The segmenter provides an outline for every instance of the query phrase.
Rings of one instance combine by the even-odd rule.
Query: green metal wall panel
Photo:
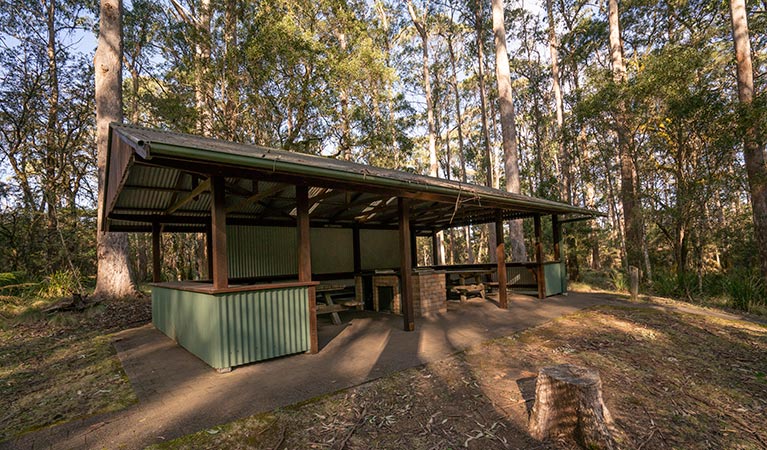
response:
[[[396,230],[384,230],[362,229],[360,232],[360,238],[361,268],[365,270],[391,268],[399,268],[400,264],[399,245],[399,232]]]
[[[224,352],[222,363],[224,367],[231,367],[290,354],[304,352],[310,349],[307,288],[292,288],[232,293],[219,296],[222,321],[228,325],[223,328],[223,347],[228,351]]]
[[[230,277],[237,278],[283,275],[297,274],[297,254],[296,250],[297,240],[296,229],[292,227],[263,227],[241,226],[227,226],[227,249],[229,264]]]
[[[158,287],[152,289],[153,325],[214,368],[226,368],[281,356],[308,351],[310,342],[307,288],[299,287],[219,294],[213,295]]]
[[[546,296],[557,295],[566,292],[566,284],[564,269],[564,265],[560,263],[554,263],[550,264],[545,264],[544,269]]]
[[[332,228],[311,228],[311,251],[312,273],[329,273],[354,272],[353,233],[352,229]]]
[[[227,248],[231,278],[261,277],[283,275],[293,275],[297,273],[297,233],[295,227],[228,226]],[[312,260],[312,273],[327,273],[350,272],[354,271],[352,229],[322,228],[312,228],[311,232]]]

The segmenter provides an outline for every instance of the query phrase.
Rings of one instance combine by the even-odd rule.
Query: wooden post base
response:
[[[541,368],[536,383],[536,396],[528,427],[531,434],[534,438],[541,440],[560,435],[571,435],[583,448],[598,449],[613,449],[617,448],[613,433],[614,429],[612,418],[603,401],[601,380],[597,370],[566,364]]]

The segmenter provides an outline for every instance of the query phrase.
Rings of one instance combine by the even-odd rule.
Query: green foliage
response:
[[[722,279],[722,290],[729,300],[731,306],[737,309],[748,311],[754,310],[767,305],[767,290],[764,280],[757,274],[737,273]]]
[[[74,293],[80,293],[82,289],[81,277],[79,272],[70,270],[61,270],[52,274],[43,281],[41,290],[39,292],[40,297],[48,299],[70,296]]]

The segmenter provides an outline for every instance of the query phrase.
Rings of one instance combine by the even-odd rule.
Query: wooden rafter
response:
[[[166,209],[165,214],[172,214],[201,194],[210,190],[211,183],[209,177],[190,192],[190,193],[183,197],[175,201],[170,207]]]
[[[249,197],[244,199],[236,204],[231,206],[226,209],[227,212],[232,212],[243,208],[251,204],[259,202],[267,198],[275,195],[285,190],[291,185],[283,184],[271,188],[264,191],[259,192]]]

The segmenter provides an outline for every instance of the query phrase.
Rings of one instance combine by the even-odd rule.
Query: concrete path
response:
[[[539,300],[524,296],[511,296],[509,310],[498,309],[493,303],[473,300],[463,304],[450,304],[448,312],[428,319],[417,319],[415,332],[403,332],[401,316],[358,312],[342,314],[343,325],[337,326],[322,322],[320,329],[321,351],[315,355],[302,354],[236,368],[231,373],[219,374],[150,325],[125,331],[118,335],[115,345],[126,372],[139,399],[139,403],[125,410],[85,418],[25,435],[17,440],[0,444],[0,449],[83,448],[140,448],[248,416],[347,388],[405,369],[440,359],[489,339],[508,335],[590,306],[621,302],[610,295],[576,294]]]

